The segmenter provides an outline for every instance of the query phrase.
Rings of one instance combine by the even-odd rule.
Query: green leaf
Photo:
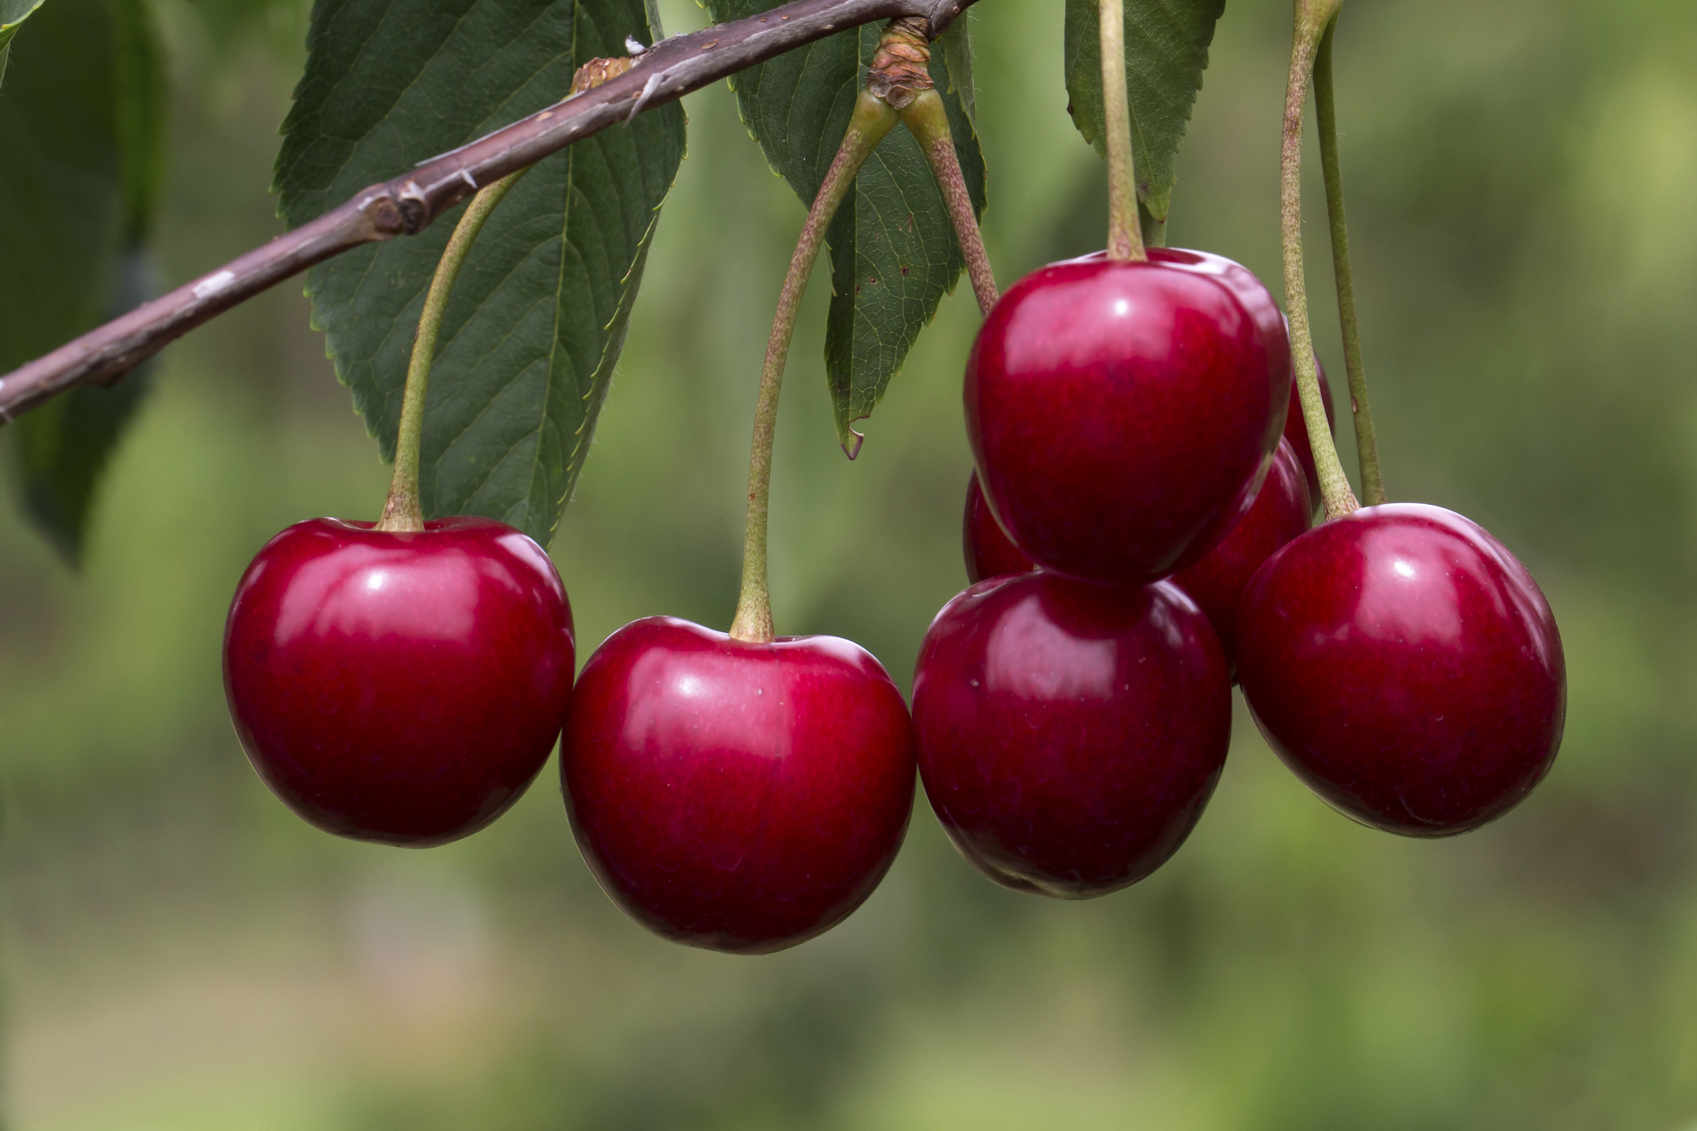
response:
[[[81,562],[93,500],[107,464],[126,427],[151,385],[153,364],[149,361],[110,387],[82,386],[62,395],[18,420],[15,440],[25,511],[71,565]],[[127,253],[119,264],[117,292],[107,314],[114,318],[157,294],[154,268],[146,253],[138,249]]]
[[[828,231],[833,287],[825,355],[839,438],[852,459],[862,439],[851,424],[871,414],[919,334],[960,277],[965,265],[943,200],[921,149],[908,131],[899,127],[888,135],[866,163]],[[882,28],[870,25],[848,30],[743,71],[732,79],[743,119],[773,167],[810,206],[842,138]],[[929,69],[948,111],[958,157],[977,212],[985,208],[984,163],[965,103],[971,88],[966,76],[953,85],[942,52],[934,52]],[[776,5],[768,0],[707,0],[711,17],[719,22],[754,15]]]
[[[1133,140],[1133,154],[1140,200],[1157,222],[1166,221],[1176,174],[1176,158],[1206,66],[1216,21],[1224,11],[1225,0],[1125,0],[1126,65]],[[1106,156],[1098,8],[1096,0],[1066,0],[1064,66],[1073,122],[1099,155]]]
[[[684,115],[675,102],[574,144],[539,163],[497,207],[466,260],[444,317],[427,395],[421,457],[421,497],[427,516],[472,512],[508,522],[547,545],[576,481],[618,356],[659,212],[684,153]],[[576,66],[594,57],[623,56],[625,36],[652,41],[641,0],[321,0],[314,9],[307,66],[285,126],[275,179],[286,221],[299,226],[368,185],[537,110],[566,95]],[[457,209],[420,234],[357,250],[313,269],[308,280],[314,320],[385,458],[392,460],[407,362],[428,282],[461,210]]]
[[[140,245],[148,230],[162,167],[164,90],[159,48],[142,0],[57,0],[31,19],[30,34],[0,93],[0,215],[29,218],[29,223],[0,225],[0,370],[7,371],[145,300],[151,273]],[[144,391],[146,374],[135,373],[111,388],[82,387],[24,416],[9,427],[26,512],[73,565],[81,555],[89,513],[101,473]]]
[[[0,81],[4,78],[11,42],[23,21],[39,7],[44,0],[0,0]]]
[[[949,83],[946,91],[959,97],[966,116],[976,130],[976,108],[969,26],[970,11],[956,18],[941,38]]]

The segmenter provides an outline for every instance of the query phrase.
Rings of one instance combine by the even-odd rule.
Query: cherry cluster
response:
[[[1047,266],[1014,286],[988,316],[968,365],[964,400],[978,470],[969,485],[963,534],[972,586],[941,610],[920,652],[913,702],[921,772],[930,800],[957,847],[986,874],[1011,887],[1064,897],[1102,895],[1146,876],[1175,852],[1201,815],[1222,769],[1230,734],[1230,681],[1235,680],[1272,748],[1322,798],[1360,822],[1405,835],[1435,837],[1472,830],[1513,808],[1547,773],[1560,741],[1566,703],[1561,639],[1546,601],[1527,570],[1482,528],[1443,508],[1415,505],[1368,506],[1309,530],[1320,487],[1294,385],[1287,325],[1269,293],[1245,268],[1211,254],[1155,249],[1145,262],[1089,258]]]
[[[1210,253],[1154,249],[1145,262],[1093,256],[1046,266],[1018,283],[991,309],[967,364],[963,399],[977,468],[969,484],[963,532],[970,586],[942,608],[925,637],[914,678],[912,714],[885,670],[868,652],[839,637],[748,639],[664,616],[635,621],[604,641],[573,684],[574,633],[567,595],[546,553],[523,534],[492,520],[455,517],[410,533],[321,518],[291,526],[259,552],[238,587],[225,634],[225,685],[239,737],[260,775],[297,813],[330,832],[393,844],[434,845],[477,831],[514,803],[561,737],[562,793],[579,846],[607,893],[640,923],[677,942],[748,954],[782,949],[829,929],[863,903],[893,862],[910,818],[916,771],[943,826],[966,858],[1002,885],[1069,899],[1105,894],[1148,876],[1181,846],[1211,798],[1230,744],[1234,677],[1267,741],[1316,793],[1355,820],[1410,836],[1441,836],[1474,829],[1518,804],[1548,771],[1561,737],[1566,692],[1561,643],[1547,603],[1527,570],[1482,528],[1440,507],[1402,504],[1361,508],[1311,530],[1319,483],[1293,384],[1290,338],[1278,304],[1246,268]]]

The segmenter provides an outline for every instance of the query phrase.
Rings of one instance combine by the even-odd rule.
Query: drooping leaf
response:
[[[0,229],[0,372],[7,371],[150,297],[151,272],[143,246],[153,211],[163,162],[164,80],[157,40],[143,0],[56,0],[33,18],[0,96],[0,215],[29,218]],[[108,459],[145,390],[146,372],[136,372],[110,388],[81,387],[22,417],[9,427],[25,511],[70,562],[80,559],[93,498]]]
[[[824,356],[840,441],[852,459],[861,440],[851,424],[871,414],[917,337],[961,275],[965,265],[940,192],[918,143],[899,126],[885,138],[864,166],[827,233],[834,283]],[[882,28],[871,24],[839,33],[742,72],[732,79],[743,118],[775,170],[785,178],[805,204],[810,205],[842,139]],[[976,211],[985,207],[984,162],[963,100],[971,90],[969,78],[952,84],[943,51],[934,51],[929,70],[948,110],[955,146]],[[775,7],[775,0],[707,0],[714,21],[742,18]]]
[[[472,512],[505,521],[547,544],[581,469],[620,348],[659,212],[684,153],[684,116],[675,102],[581,141],[539,163],[499,204],[469,255],[445,314],[427,395],[421,457],[421,497],[427,516]],[[319,0],[313,14],[307,67],[287,120],[275,178],[287,222],[299,226],[359,190],[565,97],[576,66],[594,57],[623,56],[625,37],[652,42],[642,0]],[[392,459],[407,362],[428,282],[461,210],[457,208],[420,234],[347,253],[312,270],[307,281],[314,321],[385,459]]]
[[[11,42],[25,19],[39,7],[44,0],[0,0],[0,81],[4,78]]]
[[[1165,222],[1176,177],[1176,157],[1202,80],[1217,19],[1222,15],[1226,0],[1125,0],[1126,67],[1132,124],[1133,155],[1140,200],[1155,220]],[[1105,140],[1098,0],[1066,0],[1064,66],[1072,119],[1086,140],[1105,156]]]

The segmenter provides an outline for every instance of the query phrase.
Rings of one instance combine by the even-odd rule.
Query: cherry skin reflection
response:
[[[237,588],[226,626],[223,673],[232,720],[252,765],[281,800],[316,826],[347,837],[419,847],[443,843],[483,828],[517,800],[544,763],[561,729],[575,672],[573,625],[567,595],[546,552],[521,532],[492,520],[463,517],[429,522],[424,533],[380,533],[371,524],[324,518],[297,523],[277,535],[254,558]]]
[[[963,519],[963,555],[969,583],[1007,574],[1028,572],[1037,568],[1036,564],[1010,540],[998,524],[985,499],[975,472],[970,476]]]
[[[1016,283],[990,312],[972,348],[964,382],[965,417],[982,488],[1008,534],[1035,562],[1072,577],[1112,584],[1140,584],[1166,575],[1202,557],[1248,508],[1282,430],[1289,392],[1289,369],[1268,362],[1266,333],[1222,277],[1181,260],[1192,253],[1174,252],[1148,263],[1088,259],[1049,264]]]
[[[656,616],[631,623],[609,638],[586,663],[573,698],[562,749],[562,781],[574,834],[603,889],[628,914],[660,935],[681,943],[735,953],[766,953],[797,944],[838,924],[864,901],[885,874],[903,841],[916,779],[910,718],[902,697],[876,659],[849,641],[821,635],[750,644],[686,621]]]
[[[1319,796],[1362,823],[1409,836],[1436,837],[1469,831],[1497,818],[1524,799],[1549,770],[1559,746],[1565,715],[1565,668],[1561,642],[1549,605],[1530,574],[1493,536],[1460,515],[1432,505],[1390,504],[1360,509],[1301,536],[1269,560],[1246,589],[1238,613],[1238,677],[1259,727],[1280,756]]]
[[[1231,694],[1223,656],[1208,621],[1189,598],[1168,583],[1120,589],[1088,585],[1040,571],[979,582],[946,604],[927,633],[915,671],[914,718],[922,779],[936,814],[961,854],[991,878],[1012,888],[1063,898],[1086,898],[1117,890],[1147,876],[1177,850],[1201,815],[1222,770],[1231,735]]]
[[[1289,442],[1281,440],[1270,472],[1249,512],[1205,558],[1170,579],[1199,605],[1214,628],[1226,656],[1229,669],[1235,671],[1236,616],[1239,599],[1252,576],[1274,552],[1309,529],[1311,514],[1307,483]]]

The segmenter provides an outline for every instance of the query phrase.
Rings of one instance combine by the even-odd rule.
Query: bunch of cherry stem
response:
[[[908,127],[927,158],[956,231],[980,311],[987,315],[999,296],[957,155],[945,107],[929,76],[929,24],[923,19],[897,18],[885,28],[844,137],[809,210],[778,299],[759,386],[751,447],[741,594],[729,636],[748,643],[768,643],[775,638],[768,577],[769,503],[774,435],[781,384],[802,295],[829,226],[865,161],[898,120]]]
[[[1386,502],[1366,386],[1355,304],[1338,151],[1332,68],[1333,35],[1342,0],[1298,0],[1284,119],[1281,167],[1281,226],[1286,297],[1291,328],[1291,350],[1302,408],[1329,520],[1350,513],[1361,505],[1350,488],[1328,428],[1318,380],[1306,294],[1302,234],[1301,189],[1302,134],[1310,79],[1314,90],[1340,319],[1360,467],[1362,494],[1367,506]]]

